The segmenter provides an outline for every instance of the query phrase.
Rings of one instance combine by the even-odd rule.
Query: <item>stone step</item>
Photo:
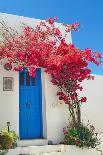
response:
[[[8,150],[8,153],[5,155],[17,155],[21,154],[32,155],[101,155],[101,152],[97,152],[96,149],[85,149],[87,148],[82,149],[75,146],[61,145],[48,145],[44,146],[34,146],[22,147],[18,147],[14,149]]]
[[[17,146],[20,147],[34,146],[40,146],[47,145],[48,144],[48,140],[46,139],[34,139],[32,140],[20,140],[17,142]]]
[[[6,154],[9,155],[19,155],[20,153],[23,154],[40,155],[58,155],[56,154],[62,153],[62,151],[63,151],[62,148],[64,146],[60,145],[46,145],[44,146],[34,146],[22,147],[18,147],[14,149],[8,150],[10,151]],[[63,154],[59,154],[62,155],[64,155],[65,152],[63,152]]]

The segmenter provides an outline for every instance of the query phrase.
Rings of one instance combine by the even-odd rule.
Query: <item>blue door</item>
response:
[[[19,110],[19,125],[20,135],[20,139],[29,139],[42,138],[43,129],[42,126],[42,96],[41,79],[41,69],[37,68],[39,69],[36,69],[36,77],[34,78],[29,76],[29,74],[26,70],[22,72],[20,72],[19,77]]]

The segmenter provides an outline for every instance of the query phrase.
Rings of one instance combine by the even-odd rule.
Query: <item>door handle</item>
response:
[[[28,108],[32,107],[31,106],[30,102],[29,104],[28,102]]]
[[[30,108],[31,104],[30,103],[26,103],[26,108]]]
[[[28,107],[28,103],[26,103],[26,109]]]

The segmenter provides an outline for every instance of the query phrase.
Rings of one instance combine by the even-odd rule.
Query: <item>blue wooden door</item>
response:
[[[19,79],[20,82],[19,87],[19,111],[20,109],[19,116],[19,122],[20,138],[23,139],[29,139],[38,138],[42,138],[43,129],[42,126],[42,96],[41,79],[41,69],[37,68],[39,69],[36,69],[36,77],[34,78],[29,76],[29,74],[26,70],[22,72],[20,72]]]

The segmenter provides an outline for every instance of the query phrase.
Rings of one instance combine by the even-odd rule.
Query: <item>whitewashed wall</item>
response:
[[[57,88],[51,84],[50,80],[50,76],[45,73],[44,73],[42,69],[42,95],[43,101],[42,105],[43,117],[43,132],[44,138],[47,138],[48,140],[52,140],[54,144],[57,143],[61,142],[63,139],[63,127],[65,127],[68,123],[70,118],[69,117],[68,109],[66,105],[60,104],[58,99],[56,95],[57,91]],[[0,70],[0,129],[5,127],[6,126],[6,122],[9,121],[11,122],[11,128],[17,132],[19,135],[19,77],[17,72],[13,72],[5,71],[1,65]],[[94,81],[86,81],[83,83],[84,89],[83,95],[88,97],[88,102],[83,104],[83,112],[82,114],[85,121],[89,119],[91,123],[93,123],[99,131],[103,131],[103,121],[102,123],[103,111],[102,113],[103,106],[102,102],[103,102],[102,94],[103,88],[103,76],[97,76],[96,74],[96,77]],[[16,29],[20,29],[21,27],[20,28],[21,23],[24,23],[32,26],[36,23],[40,21],[41,20],[32,19],[24,17],[21,17],[13,15],[3,14],[1,12],[0,17],[1,20],[2,18],[6,20],[9,26],[12,26],[16,28]],[[14,89],[11,93],[10,91],[6,92],[3,91],[3,77],[14,77]],[[68,34],[69,41],[71,42],[71,36],[72,35]]]
[[[11,128],[18,133],[19,133],[19,81],[18,77],[19,77],[17,72],[15,72],[11,71],[11,72],[4,70],[4,69],[0,64],[0,129],[5,128],[6,126],[6,122],[11,122]],[[13,77],[14,79],[14,84],[13,91],[3,91],[3,77]]]
[[[95,80],[86,80],[83,84],[84,89],[82,93],[82,96],[86,96],[87,98],[87,103],[84,103],[82,106],[82,117],[85,121],[86,123],[88,119],[92,125],[93,124],[95,127],[97,131],[102,132],[103,132],[103,76],[101,75],[93,75],[95,76]]]
[[[47,127],[47,134],[48,140],[53,140],[54,143],[57,143],[63,140],[63,134],[62,129],[68,124],[70,117],[69,119],[68,107],[67,109],[66,105],[60,104],[60,100],[59,102],[56,96],[56,93],[58,89],[49,82],[50,77],[47,77],[49,76],[45,74],[45,85],[46,103]],[[89,121],[90,123],[95,126],[96,131],[99,132],[103,132],[103,76],[97,75],[93,75],[95,76],[95,80],[85,80],[83,83],[83,93],[82,91],[81,96],[86,96],[87,98],[87,103],[83,103],[82,108],[81,106],[82,114],[82,119],[85,124],[87,124],[89,119]]]
[[[69,121],[68,118],[69,120],[69,114],[67,106],[63,104],[60,104],[60,102],[57,97],[56,95],[58,90],[56,86],[52,85],[51,81],[50,83],[50,78],[46,73],[45,76],[45,90],[46,106],[46,112],[47,128],[47,138],[48,140],[52,140],[54,143],[58,143],[62,141],[63,139],[63,127],[67,126]]]
[[[57,88],[51,84],[50,79],[51,78],[42,71],[42,102],[43,120],[43,132],[44,138],[46,138],[49,140],[54,142],[55,143],[62,141],[63,137],[63,127],[67,125],[68,119],[68,110],[65,105],[60,105],[58,99],[56,95],[57,91]],[[9,121],[11,122],[11,128],[17,132],[19,136],[19,77],[17,72],[5,71],[2,65],[0,68],[0,129],[5,127],[6,126],[6,122]],[[26,18],[28,17],[24,17],[13,15],[12,15],[1,13],[0,16],[0,20],[2,20],[3,19],[6,23],[7,25],[15,28],[20,31],[22,23],[24,23],[31,26],[35,26],[41,20]],[[3,89],[3,77],[14,77],[14,90],[12,91],[4,92]],[[69,38],[69,42],[71,42],[71,34],[69,34],[68,33],[67,38]],[[64,33],[64,30],[62,26],[61,28],[61,32]],[[58,23],[57,26],[59,25]]]

